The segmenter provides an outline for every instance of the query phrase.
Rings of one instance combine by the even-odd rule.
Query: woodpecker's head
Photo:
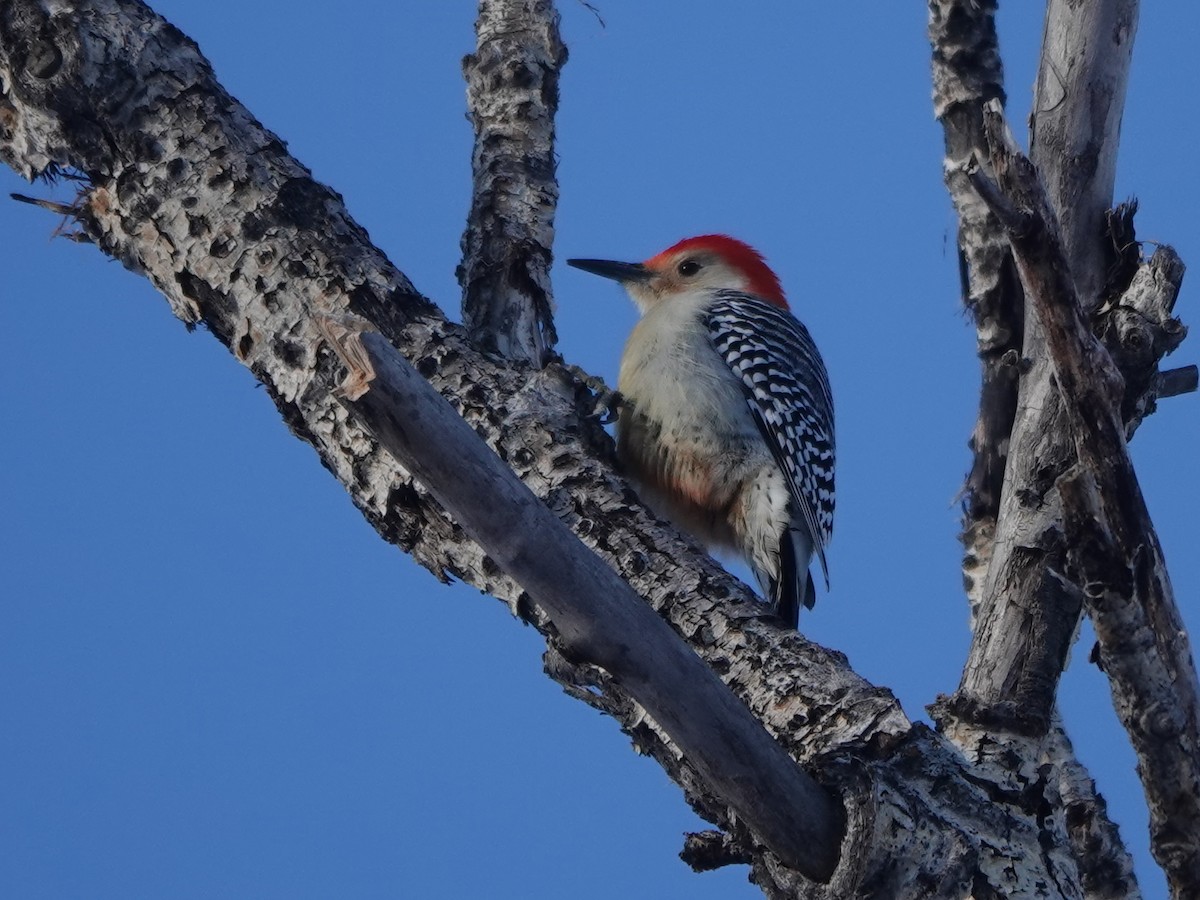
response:
[[[749,293],[784,309],[788,307],[779,279],[767,265],[762,255],[748,244],[725,235],[716,234],[686,238],[642,263],[635,263],[590,259],[568,259],[568,265],[621,282],[643,314],[661,302],[683,294],[728,289]]]

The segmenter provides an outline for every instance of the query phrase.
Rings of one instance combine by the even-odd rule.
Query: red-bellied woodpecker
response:
[[[763,592],[777,615],[795,627],[801,603],[811,608],[816,596],[808,567],[815,554],[828,581],[824,549],[830,539],[834,506],[834,427],[832,398],[824,363],[806,328],[791,314],[778,278],[755,249],[725,235],[706,235],[683,240],[641,264],[589,259],[568,259],[571,266],[621,282],[642,315],[629,337],[621,361],[618,386],[622,399],[617,428],[619,458],[641,486],[651,504],[711,546],[737,549],[753,570]]]

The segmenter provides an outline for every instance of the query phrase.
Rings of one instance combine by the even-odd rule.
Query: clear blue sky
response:
[[[87,248],[51,238],[55,217],[0,199],[1,334],[6,437],[0,449],[0,553],[5,571],[0,636],[0,895],[13,898],[758,897],[741,868],[695,876],[676,857],[684,831],[700,826],[656,764],[636,756],[613,722],[567,698],[541,672],[539,638],[497,602],[463,586],[444,587],[372,532],[309,448],[293,439],[249,373],[203,331],[188,334],[146,282]],[[834,589],[803,622],[812,639],[846,652],[859,673],[894,689],[911,716],[957,683],[969,635],[958,570],[957,503],[978,387],[973,335],[958,306],[953,214],[941,183],[941,134],[931,114],[924,3],[814,4],[598,3],[606,28],[579,1],[560,0],[571,57],[562,79],[557,256],[643,258],[688,234],[722,229],[755,243],[768,255],[826,356],[838,404],[839,506],[830,563]],[[158,0],[156,7],[201,45],[226,87],[346,199],[352,212],[419,288],[457,318],[455,263],[468,198],[470,141],[459,58],[473,47],[474,4],[374,0],[331,9],[324,3]],[[1145,4],[1135,55],[1117,193],[1141,197],[1140,236],[1172,243],[1199,266],[1195,50],[1200,6]],[[1200,632],[1200,562],[1193,523],[1199,494],[1200,399],[1170,399],[1137,435],[1134,451],[1186,618]],[[1087,635],[1066,677],[1063,700],[1070,729],[1133,849],[1148,898],[1165,895],[1149,856],[1140,788],[1101,673],[1086,663]],[[634,310],[614,285],[556,266],[561,352],[611,381]],[[1041,23],[1033,4],[1010,4],[1001,17],[1013,123],[1022,136]],[[3,170],[0,190],[50,195]],[[1180,312],[1200,325],[1194,285],[1186,285]],[[1176,364],[1198,359],[1194,338]]]

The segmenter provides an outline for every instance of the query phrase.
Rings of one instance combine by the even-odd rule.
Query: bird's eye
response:
[[[689,277],[696,274],[701,268],[701,264],[693,259],[688,259],[683,261],[678,265],[677,270],[680,275],[685,277]]]

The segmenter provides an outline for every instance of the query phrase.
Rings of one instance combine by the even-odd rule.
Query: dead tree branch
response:
[[[797,766],[712,671],[612,569],[586,548],[475,434],[463,419],[365,319],[339,340],[339,355],[348,366],[354,390],[342,392],[347,406],[374,437],[419,480],[501,569],[524,587],[537,609],[546,615],[556,652],[566,659],[600,668],[657,723],[716,797],[733,810],[738,820],[785,864],[820,882],[828,879],[837,864],[843,823],[837,802]]]
[[[1092,777],[1078,761],[1060,720],[1057,716],[1044,743],[1044,759],[1055,774],[1055,785],[1062,804],[1062,812],[1071,846],[1079,869],[1084,896],[1092,900],[1140,900],[1141,894],[1133,869],[1133,861],[1107,811],[1107,804],[1098,791]]]
[[[1104,241],[1106,212],[1112,206],[1121,122],[1139,12],[1139,0],[1105,0],[1081,4],[1072,0],[1048,0],[1030,129],[1030,158],[1036,166],[1058,219],[1066,254],[1085,312],[1095,309],[1102,300],[1110,253]]]
[[[463,318],[471,338],[484,349],[540,367],[555,344],[552,292],[549,276],[558,191],[554,145],[559,73],[568,56],[559,34],[559,17],[552,0],[481,0],[476,24],[477,50],[463,60],[469,112],[475,131],[472,205],[462,240],[463,256],[457,275],[463,290]]]
[[[749,859],[756,882],[772,897],[847,897],[1080,896],[1079,877],[1059,817],[1044,814],[1057,798],[1045,777],[1018,793],[967,761],[942,737],[908,720],[888,692],[865,683],[839,657],[761,618],[761,604],[693,545],[650,515],[608,464],[612,444],[584,411],[592,404],[578,381],[557,364],[540,370],[497,362],[442,316],[368,240],[335,193],[322,185],[220,85],[194,44],[135,0],[13,0],[0,6],[0,157],[30,178],[66,166],[86,174],[75,221],[100,250],[152,280],[184,322],[203,325],[259,378],[295,435],[311,444],[376,529],[441,577],[457,576],[507,602],[548,636],[548,667],[568,690],[613,714],[635,742],[681,784],[690,802],[729,836],[727,859]],[[576,659],[580,644],[562,638],[536,571],[516,580],[497,560],[530,562],[503,527],[477,544],[432,496],[435,486],[413,477],[334,394],[344,366],[325,335],[348,314],[363,318],[381,337],[368,337],[366,359],[380,370],[385,338],[520,478],[551,513],[620,575],[722,679],[787,753],[843,802],[847,825],[838,866],[824,884],[805,877],[764,846],[667,731],[670,721],[693,714],[694,694],[672,697],[679,708],[652,719],[605,665],[635,680],[650,670],[641,659]],[[365,370],[348,394],[351,407],[385,393]],[[399,426],[417,430],[424,423],[410,416]]]
[[[1017,361],[1023,338],[1024,299],[1012,262],[1009,244],[995,216],[967,179],[970,161],[987,159],[982,124],[982,106],[992,98],[1004,103],[1003,74],[995,22],[996,0],[929,0],[929,19],[935,114],[942,125],[945,145],[944,179],[958,218],[957,244],[963,300],[975,323],[981,370],[979,414],[970,439],[973,461],[964,485],[963,556],[964,585],[974,620],[990,565],[1017,396],[1018,372]]]
[[[934,105],[945,132],[947,185],[959,216],[960,270],[977,329],[983,370],[979,419],[972,440],[974,464],[967,481],[964,536],[964,581],[979,626],[958,694],[931,709],[946,733],[980,764],[1021,771],[1010,760],[1040,753],[1054,768],[1069,824],[1069,837],[1084,883],[1095,896],[1138,896],[1129,856],[1053,712],[1053,696],[1083,601],[1083,591],[1058,575],[1065,560],[1055,479],[1073,463],[1035,316],[1021,352],[1025,302],[1005,231],[1024,232],[1030,213],[1012,202],[995,183],[982,117],[986,104],[999,110],[1004,100],[992,2],[930,0],[930,39],[933,46]],[[1137,11],[1137,3],[1066,4],[1051,0],[1048,7],[1034,124],[1043,170],[1049,170],[1059,211],[1070,220],[1073,265],[1086,270],[1100,299],[1095,327],[1118,362],[1128,388],[1121,411],[1128,437],[1161,397],[1189,385],[1190,369],[1163,376],[1157,366],[1187,332],[1171,314],[1183,268],[1168,247],[1143,262],[1132,229],[1133,205],[1109,213],[1122,106]],[[1020,373],[1023,377],[1020,413],[1014,417]]]
[[[1040,323],[1077,463],[1058,479],[1068,577],[1080,586],[1098,638],[1102,668],[1108,674],[1117,711],[1135,749],[1151,815],[1152,849],[1176,897],[1191,897],[1200,892],[1200,692],[1187,635],[1174,600],[1166,565],[1127,451],[1122,405],[1126,381],[1086,321],[1052,210],[1032,163],[1014,149],[998,105],[988,108],[985,120],[999,187],[1009,206],[1019,212],[1008,232],[1023,283]]]
[[[1057,686],[1082,610],[1082,593],[1060,577],[1066,564],[1057,481],[1076,464],[1073,443],[1039,325],[1027,299],[1020,385],[991,564],[962,681],[951,703],[942,706],[946,725],[998,726],[1015,734],[1044,735],[1050,726]],[[1114,0],[1082,5],[1052,0],[1048,8],[1034,116],[1034,156],[1050,190],[1050,204],[1060,216],[1067,206],[1067,262],[1082,296],[1098,295],[1109,267],[1103,216],[1111,202],[1124,89],[1136,23],[1137,2]]]
[[[1131,439],[1141,422],[1155,411],[1159,399],[1196,390],[1196,366],[1190,366],[1164,373],[1158,369],[1162,358],[1176,349],[1187,335],[1187,329],[1180,320],[1172,315],[1186,267],[1172,247],[1159,246],[1148,260],[1140,260],[1130,221],[1127,231],[1130,244],[1135,248],[1134,270],[1123,292],[1117,293],[1098,311],[1098,333],[1121,374],[1124,384],[1121,411],[1127,441]],[[1115,290],[1127,281],[1122,278]]]

